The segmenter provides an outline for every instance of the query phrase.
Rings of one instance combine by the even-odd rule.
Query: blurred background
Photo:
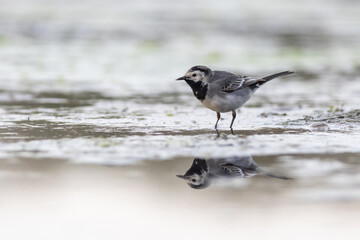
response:
[[[325,237],[329,239],[358,239],[360,235],[358,216],[360,207],[359,178],[360,136],[360,83],[360,2],[356,0],[248,1],[228,1],[104,0],[0,0],[0,194],[0,221],[3,239],[80,239],[119,238],[130,239],[150,237],[182,239],[191,236],[211,239],[226,237],[296,239]],[[202,106],[193,96],[189,87],[184,83],[174,81],[194,65],[207,65],[214,70],[225,70],[245,75],[260,77],[279,71],[296,71],[295,75],[275,80],[263,86],[241,110],[234,125],[235,135],[231,135],[228,128],[232,114],[223,114],[218,137],[213,128],[217,115]],[[295,178],[292,182],[269,179],[261,176],[233,181],[203,190],[193,190],[174,174],[184,174],[195,157],[220,157],[239,156],[250,153],[257,163],[270,171]]]

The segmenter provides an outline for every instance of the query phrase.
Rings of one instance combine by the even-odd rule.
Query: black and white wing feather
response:
[[[250,168],[246,168],[229,163],[226,163],[221,165],[222,170],[225,171],[226,175],[231,176],[247,177],[251,176],[256,175],[257,171],[256,169]]]
[[[225,92],[232,92],[241,88],[246,80],[242,77],[236,77],[238,78],[234,78],[230,81],[226,81],[226,85],[224,87],[223,85],[222,91]]]
[[[230,176],[239,176],[244,177],[245,175],[240,167],[236,166],[237,165],[230,164],[226,163],[228,164],[222,164],[221,167],[223,171],[225,171],[226,174]]]
[[[259,79],[247,76],[237,76],[236,78],[228,79],[231,81],[226,81],[226,85],[222,88],[222,91],[225,92],[229,93],[245,87],[249,86],[258,82],[264,81],[263,79]]]

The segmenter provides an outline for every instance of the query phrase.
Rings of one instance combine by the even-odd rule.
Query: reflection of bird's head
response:
[[[208,187],[210,184],[210,180],[208,174],[208,166],[206,160],[204,159],[195,158],[192,165],[189,170],[184,174],[186,175],[178,175],[176,176],[185,180],[189,186],[195,189],[202,189]]]

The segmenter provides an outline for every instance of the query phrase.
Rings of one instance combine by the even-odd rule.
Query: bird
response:
[[[240,156],[224,158],[212,158],[208,159],[198,158],[194,158],[192,165],[188,171],[183,175],[175,175],[184,180],[191,188],[198,189],[203,189],[209,187],[213,181],[213,180],[217,179],[242,178],[246,178],[251,177],[257,175],[262,175],[274,178],[285,180],[292,180],[292,178],[281,176],[276,175],[267,172],[261,169],[258,164],[256,164],[251,155],[243,155],[245,156]]]
[[[231,131],[233,134],[233,124],[236,117],[236,110],[248,101],[257,89],[265,83],[277,77],[293,74],[295,72],[289,71],[280,72],[261,78],[257,78],[235,74],[225,71],[212,70],[205,66],[197,65],[190,68],[185,75],[176,79],[177,80],[184,80],[191,88],[195,97],[206,107],[216,112],[217,114],[217,120],[215,126],[216,132],[217,130],[218,123],[221,117],[221,113],[232,112],[232,120],[230,126]]]

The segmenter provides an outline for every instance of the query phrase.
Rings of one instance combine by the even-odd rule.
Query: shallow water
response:
[[[0,10],[0,159],[1,225],[5,228],[4,235],[18,240],[28,236],[39,239],[92,239],[121,237],[131,239],[147,236],[181,239],[187,236],[214,238],[238,235],[260,239],[267,237],[282,239],[324,238],[341,240],[344,234],[354,240],[360,236],[358,219],[360,200],[359,188],[360,128],[359,40],[358,15],[359,4],[355,1],[302,1],[301,6],[285,0],[261,10],[264,0],[245,3],[233,1],[229,5],[192,0],[190,10],[187,1],[173,5],[161,0],[150,2],[140,1],[124,2],[85,0],[74,3],[32,0],[15,2],[3,1]],[[296,71],[294,75],[276,79],[260,88],[238,113],[232,135],[229,129],[231,113],[222,114],[218,134],[214,129],[216,114],[202,106],[194,97],[186,83],[173,81],[194,64],[204,64],[216,69],[223,69],[248,75],[261,76],[283,70]],[[229,179],[202,190],[191,189],[175,174],[184,174],[195,157],[207,158],[240,156],[251,155],[260,166],[269,172],[290,177],[295,180],[285,181],[259,176]],[[45,226],[40,232],[37,226]],[[18,227],[24,231],[14,232]]]

